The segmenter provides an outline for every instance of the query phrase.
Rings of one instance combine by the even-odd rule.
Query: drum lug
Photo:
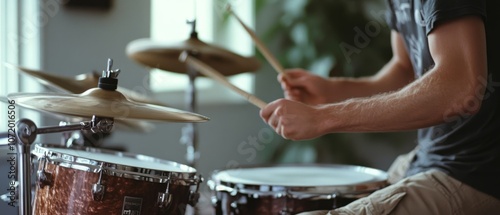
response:
[[[51,173],[46,172],[43,170],[39,170],[38,172],[37,170],[38,182],[37,181],[39,188],[42,188],[46,186],[51,186],[53,183],[53,178]]]
[[[336,197],[340,196],[340,194],[337,190],[335,193],[334,191],[331,195],[332,200],[333,198],[332,209],[336,209],[338,207],[337,203],[337,199],[339,199]]]
[[[53,179],[52,174],[45,171],[47,159],[48,159],[46,155],[45,154],[43,161],[43,165],[42,169],[37,171],[37,175],[38,179],[37,183],[40,189],[46,186],[51,186],[53,183]]]
[[[283,194],[283,196],[285,199],[285,205],[283,209],[281,210],[279,214],[282,215],[292,215],[293,213],[293,206],[290,205],[290,199],[292,199],[292,195],[291,195],[289,190],[285,190],[287,191]]]
[[[217,196],[213,195],[210,200],[211,200],[211,203],[214,208],[217,208],[219,206],[220,202],[219,198]]]
[[[101,184],[102,180],[103,171],[102,168],[102,163],[101,166],[99,170],[99,175],[98,182],[92,186],[92,192],[93,200],[96,201],[102,201],[104,198],[105,191],[107,187]]]
[[[246,205],[248,202],[248,197],[245,195],[238,195],[241,193],[235,192],[230,195],[234,198],[232,198],[230,203],[229,203],[231,214],[240,214],[239,205]],[[238,190],[237,188],[234,190]]]
[[[93,184],[92,189],[93,200],[96,201],[101,201],[103,200],[106,187],[104,185],[98,184]]]
[[[172,201],[172,194],[171,194],[167,192],[163,193],[164,192],[160,192],[158,193],[157,204],[159,208],[168,208],[170,205]]]
[[[157,202],[157,206],[160,208],[166,208],[170,207],[170,205],[172,201],[172,193],[171,195],[169,191],[170,187],[170,184],[171,180],[169,175],[169,179],[167,183],[166,192],[160,192],[158,193]]]
[[[237,201],[233,201],[230,203],[231,213],[232,214],[240,214],[238,206],[238,202]]]
[[[200,174],[199,177],[195,179],[196,186],[196,190],[194,191],[190,191],[188,202],[188,204],[194,207],[198,202],[200,197],[199,190],[200,183],[203,182],[204,179],[203,178]]]

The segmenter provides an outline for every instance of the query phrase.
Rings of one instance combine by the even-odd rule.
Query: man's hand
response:
[[[323,104],[328,102],[328,94],[336,92],[330,92],[329,87],[329,80],[302,69],[289,69],[284,72],[286,73],[278,75],[278,79],[284,92],[285,98],[295,101],[301,102],[306,104],[313,105]]]
[[[324,134],[320,129],[323,126],[320,126],[322,115],[320,112],[320,107],[311,106],[298,102],[285,99],[279,99],[271,103],[270,103],[264,108],[260,112],[261,117],[280,135],[286,139],[297,140],[312,139],[320,136]]]

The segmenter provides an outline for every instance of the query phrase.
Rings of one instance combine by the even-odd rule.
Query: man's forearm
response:
[[[410,68],[402,66],[394,60],[391,60],[388,64],[379,71],[376,75],[368,77],[354,78],[335,77],[329,79],[331,88],[329,91],[330,92],[329,103],[340,102],[351,98],[368,97],[378,94],[390,92],[398,90],[405,86],[414,80],[413,72]]]
[[[385,131],[400,131],[420,128],[444,122],[447,117],[466,111],[473,113],[475,111],[463,110],[467,103],[473,102],[477,104],[481,103],[482,97],[478,96],[475,92],[480,91],[485,87],[480,84],[478,80],[468,80],[465,78],[450,81],[445,71],[430,71],[427,75],[405,87],[398,91],[380,94],[366,98],[357,98],[351,99],[338,103],[327,105],[321,107],[323,114],[327,115],[328,122],[324,123],[324,133],[339,132],[362,132]]]

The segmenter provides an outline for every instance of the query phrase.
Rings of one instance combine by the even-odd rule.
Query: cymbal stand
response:
[[[181,143],[186,145],[187,149],[186,154],[186,159],[188,163],[191,167],[196,168],[196,163],[199,158],[198,145],[198,141],[197,126],[193,123],[188,123],[182,130],[182,135],[180,141]],[[189,86],[186,92],[186,103],[188,107],[188,111],[196,113],[196,87],[195,83],[198,72],[191,66],[187,65],[187,74],[189,78]],[[197,38],[196,25],[196,20],[186,22],[192,26],[190,37]]]
[[[196,162],[199,158],[199,152],[197,151],[198,147],[198,142],[197,125],[191,122],[186,125],[182,130],[182,136],[180,142],[187,145],[186,159],[189,165],[196,168]],[[188,111],[196,112],[196,88],[195,83],[197,72],[191,67],[188,68],[189,85],[188,89],[186,93],[186,102],[188,107]]]
[[[114,123],[113,118],[108,118],[98,117],[94,115],[91,121],[82,122],[78,124],[67,125],[63,126],[54,126],[38,128],[37,127],[34,122],[28,119],[22,119],[16,122],[16,130],[17,142],[16,146],[19,159],[18,167],[19,195],[19,214],[32,214],[31,199],[31,179],[30,172],[31,174],[30,163],[31,165],[30,149],[31,145],[39,134],[55,133],[60,132],[80,130],[88,130],[95,132],[109,133],[111,130]],[[37,175],[44,178],[50,178],[50,176],[42,172]]]

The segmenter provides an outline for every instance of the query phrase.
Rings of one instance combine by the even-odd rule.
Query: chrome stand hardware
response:
[[[16,144],[19,160],[18,169],[19,193],[18,191],[19,199],[19,214],[31,214],[31,177],[30,172],[31,174],[30,166],[31,162],[30,155],[30,149],[31,145],[36,138],[36,134],[37,130],[36,126],[33,122],[29,120],[22,119],[16,123],[17,141],[17,146]]]
[[[186,159],[189,165],[196,168],[196,163],[199,158],[199,152],[197,151],[198,147],[198,141],[197,126],[193,123],[188,123],[182,130],[182,135],[180,141],[181,143],[186,145],[187,149],[186,154]],[[189,83],[189,87],[186,93],[187,98],[186,101],[188,107],[188,111],[192,112],[196,112],[196,88],[195,84],[196,76],[198,75],[196,71],[189,65],[188,71]]]
[[[189,166],[196,168],[196,163],[199,158],[198,145],[198,137],[197,126],[193,123],[188,123],[182,130],[182,134],[180,142],[186,145],[187,149],[186,154],[186,159]],[[196,83],[195,85],[196,77],[200,74],[191,66],[187,64],[187,73],[189,80],[189,87],[186,92],[186,100],[188,111],[193,112],[197,111],[196,105],[197,101],[196,96]],[[197,38],[196,25],[196,20],[186,22],[191,25],[191,32],[190,37]],[[191,54],[195,55],[198,53],[193,53]]]

